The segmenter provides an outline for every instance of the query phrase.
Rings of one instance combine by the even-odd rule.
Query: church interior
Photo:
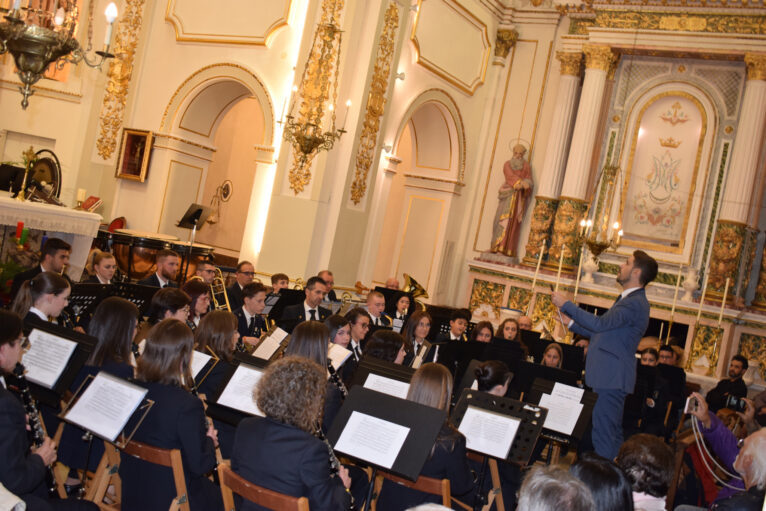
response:
[[[726,375],[731,357],[741,353],[750,363],[744,379],[754,395],[766,387],[766,202],[766,3],[762,0],[253,0],[117,0],[117,15],[103,17],[110,0],[0,0],[5,15],[27,5],[28,20],[72,33],[79,43],[56,63],[27,77],[5,27],[0,46],[0,163],[20,166],[43,154],[60,169],[55,194],[63,207],[16,201],[0,191],[1,264],[23,264],[25,253],[12,242],[20,219],[33,230],[56,232],[73,245],[68,274],[77,281],[92,243],[114,219],[121,219],[122,238],[188,243],[190,230],[177,224],[192,203],[209,207],[210,217],[195,231],[195,243],[207,249],[222,268],[249,260],[264,283],[276,272],[288,275],[293,285],[330,268],[337,292],[350,294],[408,276],[422,289],[425,303],[470,309],[473,320],[499,324],[505,317],[529,315],[536,330],[571,344],[550,297],[555,289],[574,293],[577,304],[591,311],[607,310],[621,291],[615,280],[620,267],[635,250],[644,250],[659,262],[659,276],[646,288],[652,315],[645,335],[678,347],[688,380],[707,390]]]

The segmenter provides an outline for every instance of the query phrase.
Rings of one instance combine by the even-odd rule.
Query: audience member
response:
[[[747,396],[747,387],[742,378],[748,367],[748,361],[743,355],[736,355],[731,359],[728,371],[728,378],[721,379],[716,386],[707,393],[706,397],[706,401],[711,411],[715,413],[720,409],[725,407],[729,396],[733,396],[740,398]]]
[[[673,476],[674,457],[671,448],[659,437],[649,434],[641,433],[632,436],[622,445],[616,459],[616,464],[623,470],[631,485],[635,511],[662,511],[666,509],[666,498]]]
[[[538,466],[531,469],[525,478],[520,490],[517,511],[592,511],[596,509],[591,492],[585,484],[564,469],[558,466]]]
[[[633,500],[630,482],[624,473],[615,463],[592,452],[583,454],[578,461],[570,467],[570,472],[581,481],[590,489],[594,504],[592,510],[597,511],[633,511]]]

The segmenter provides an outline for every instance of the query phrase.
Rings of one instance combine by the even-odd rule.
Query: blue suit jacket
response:
[[[644,336],[649,320],[649,312],[650,306],[643,288],[632,292],[627,296],[616,303],[603,315],[596,316],[579,308],[571,302],[566,302],[561,310],[575,321],[569,329],[575,333],[591,338],[586,359],[585,383],[593,389],[620,389],[629,394],[634,390],[636,375],[636,364],[635,353],[640,340]]]

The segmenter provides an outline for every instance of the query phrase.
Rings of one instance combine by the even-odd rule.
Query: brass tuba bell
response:
[[[429,298],[427,291],[413,278],[408,274],[404,272],[404,286],[402,289],[403,292],[411,294],[413,298],[418,305],[422,310],[426,310],[425,304],[416,299],[420,297]]]

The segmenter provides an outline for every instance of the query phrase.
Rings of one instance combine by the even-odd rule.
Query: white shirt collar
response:
[[[314,310],[315,312],[315,316],[316,320],[319,320],[319,307],[312,307],[305,301],[304,300],[304,304],[305,316],[306,320],[310,320],[311,315],[310,314],[310,310]]]
[[[43,312],[35,307],[33,306],[32,306],[29,311],[30,312],[34,314],[44,321],[49,321],[49,319],[48,315]]]
[[[161,277],[159,273],[155,273],[157,277],[160,284],[160,287],[165,287],[168,283],[168,281]]]
[[[245,317],[247,323],[249,324],[251,318],[255,316],[254,314],[250,314],[244,306],[242,307],[242,311]]]
[[[629,288],[624,290],[621,294],[621,299],[626,297],[627,296],[631,293],[637,290],[641,289],[641,287],[632,287],[634,288]]]
[[[5,381],[3,376],[1,374],[0,377],[0,386],[4,387],[2,388],[7,388],[7,385]]]
[[[100,276],[101,275],[96,274],[97,278],[99,282],[99,283],[104,284],[110,284],[110,281],[102,279]]]

